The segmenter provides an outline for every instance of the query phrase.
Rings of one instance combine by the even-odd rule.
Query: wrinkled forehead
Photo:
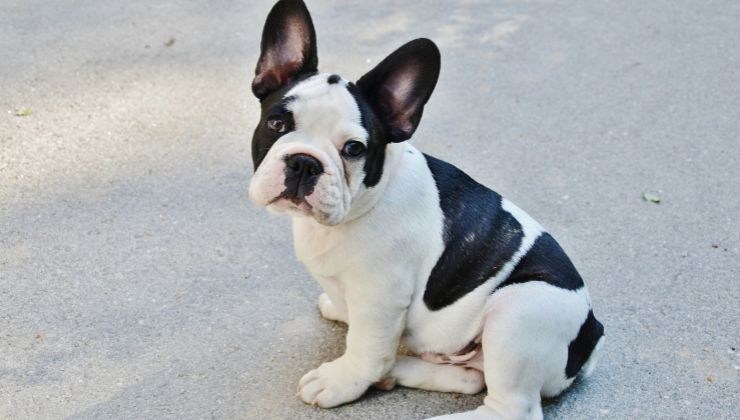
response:
[[[363,140],[367,139],[368,134],[363,124],[363,118],[356,99],[349,89],[349,82],[334,74],[318,74],[300,82],[285,94],[286,108],[292,112],[295,123],[296,130],[306,130],[315,135],[329,136],[336,141],[344,141],[343,137],[351,137]]]

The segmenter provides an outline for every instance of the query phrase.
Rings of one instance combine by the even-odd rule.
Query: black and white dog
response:
[[[589,295],[581,277],[556,241],[534,220],[509,201],[471,179],[453,165],[424,154],[406,142],[417,128],[425,105],[437,83],[441,56],[433,41],[419,38],[402,46],[353,84],[335,74],[319,73],[315,33],[308,11],[301,0],[280,0],[269,13],[263,33],[261,51],[252,88],[262,107],[261,119],[254,133],[252,148],[255,171],[250,186],[250,199],[270,210],[292,215],[295,252],[324,290],[317,302],[324,318],[348,323],[346,354],[305,374],[300,380],[298,395],[305,402],[329,408],[358,399],[372,384],[389,389],[396,384],[430,390],[476,394],[487,386],[488,393],[478,410],[451,415],[456,418],[542,419],[541,396],[555,396],[568,387],[578,375],[590,374],[603,340],[603,328],[593,315]],[[401,342],[419,357],[396,356]]]

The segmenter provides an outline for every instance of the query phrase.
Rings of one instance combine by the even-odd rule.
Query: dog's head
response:
[[[281,0],[273,7],[266,20],[261,43],[261,52],[252,85],[253,94],[261,101],[261,118],[255,130],[252,142],[252,154],[255,172],[250,184],[250,196],[253,201],[275,211],[310,217],[325,225],[336,225],[347,219],[354,205],[382,186],[387,145],[409,139],[418,126],[424,107],[438,79],[441,55],[434,43],[426,39],[417,39],[402,46],[353,84],[335,74],[319,73],[315,32],[309,12],[301,0]]]

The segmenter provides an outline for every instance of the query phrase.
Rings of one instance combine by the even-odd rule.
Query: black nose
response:
[[[323,172],[323,168],[320,162],[315,158],[305,154],[296,154],[288,157],[286,161],[287,170],[300,174],[306,173],[310,176],[314,176],[319,175]]]
[[[287,198],[300,199],[311,194],[320,176],[323,172],[323,165],[315,158],[305,154],[296,154],[287,157],[285,161],[285,183],[286,189],[282,195]]]

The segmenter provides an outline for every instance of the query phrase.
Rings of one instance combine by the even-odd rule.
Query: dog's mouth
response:
[[[269,201],[266,206],[274,205],[279,208],[288,211],[293,210],[308,215],[312,213],[313,207],[311,204],[306,201],[305,197],[301,197],[289,196],[284,192]]]

